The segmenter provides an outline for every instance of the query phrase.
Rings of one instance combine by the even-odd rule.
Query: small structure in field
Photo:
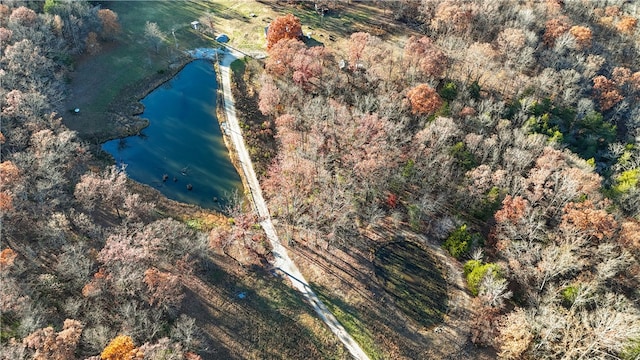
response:
[[[192,24],[191,25],[193,29],[198,30],[198,28],[200,24],[200,22],[198,21],[194,21],[190,23]]]
[[[216,36],[215,40],[218,42],[223,43],[227,43],[229,41],[229,37],[225,34],[221,34],[217,36]]]

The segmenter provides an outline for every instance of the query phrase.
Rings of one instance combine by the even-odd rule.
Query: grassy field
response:
[[[183,49],[212,45],[196,33],[189,25],[205,9],[201,2],[175,2],[171,1],[139,2],[114,1],[107,3],[118,15],[123,31],[114,42],[104,44],[102,52],[94,56],[85,56],[77,60],[76,68],[72,75],[71,83],[72,93],[67,102],[67,109],[81,108],[81,115],[68,117],[64,120],[70,128],[78,131],[82,135],[107,134],[113,131],[108,111],[110,105],[126,88],[139,83],[153,75],[166,71],[170,65],[179,61]],[[167,35],[165,43],[157,53],[144,37],[144,28],[147,21],[156,23]],[[171,33],[174,27],[178,48]]]
[[[264,51],[266,46],[264,28],[276,17],[290,12],[301,19],[303,34],[312,33],[312,38],[321,43],[326,43],[348,38],[353,32],[366,31],[376,35],[393,35],[389,30],[389,26],[382,11],[365,3],[357,3],[337,7],[324,16],[320,16],[315,10],[312,2],[293,5],[277,1],[254,1],[214,0],[212,4],[214,8],[211,19],[213,27],[216,32],[225,33],[230,36],[232,45],[248,51]],[[204,16],[200,21],[207,22],[210,17]]]
[[[184,51],[198,47],[212,47],[216,45],[212,38],[211,29],[214,34],[226,33],[230,38],[229,45],[247,52],[264,52],[266,44],[264,33],[265,26],[276,17],[291,12],[302,20],[304,34],[311,32],[316,41],[338,47],[355,31],[366,31],[391,38],[393,34],[384,26],[385,16],[381,11],[364,3],[358,3],[338,8],[322,18],[317,14],[310,3],[299,5],[284,5],[274,1],[265,2],[251,1],[219,0],[199,1],[107,1],[105,5],[118,13],[122,31],[115,41],[104,44],[101,52],[96,55],[85,55],[75,60],[75,70],[71,75],[71,93],[65,105],[65,111],[80,107],[81,114],[65,117],[65,124],[86,138],[93,138],[99,142],[120,133],[113,128],[117,125],[108,111],[118,97],[129,98],[133,93],[127,95],[127,89],[139,85],[153,76],[164,73],[172,66],[179,66],[184,60]],[[165,41],[157,53],[144,37],[144,28],[147,21],[156,23],[165,34]],[[195,20],[202,22],[199,30],[191,29],[190,23]]]

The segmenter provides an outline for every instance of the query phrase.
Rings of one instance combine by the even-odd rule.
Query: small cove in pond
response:
[[[214,69],[209,61],[197,60],[188,64],[172,79],[149,94],[141,101],[145,107],[144,113],[139,116],[149,119],[150,123],[139,135],[113,140],[103,144],[102,148],[113,156],[117,165],[126,164],[126,172],[129,177],[139,182],[155,187],[167,197],[181,202],[195,204],[205,208],[222,210],[236,192],[240,198],[243,193],[241,180],[229,157],[216,116],[216,93],[218,86]],[[188,184],[192,185],[192,190],[187,189]]]

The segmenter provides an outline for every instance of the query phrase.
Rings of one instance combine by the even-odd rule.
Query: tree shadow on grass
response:
[[[187,296],[189,300],[184,303],[189,315],[196,318],[200,327],[206,329],[208,350],[205,355],[209,358],[262,358],[275,359],[342,358],[345,351],[329,333],[316,316],[311,307],[302,300],[299,294],[281,280],[258,268],[250,270],[236,269],[219,266],[215,263],[220,259],[203,263],[195,281],[187,285]]]
[[[363,314],[361,310],[349,304],[339,297],[331,296],[332,291],[318,284],[310,284],[310,286],[319,298],[327,307],[345,329],[354,339],[371,359],[381,359],[385,357],[376,343],[376,336],[365,323],[365,320],[371,316]]]
[[[447,284],[435,260],[429,253],[413,243],[405,241],[399,241],[387,244],[379,248],[375,254],[374,266],[376,275],[386,293],[393,297],[398,308],[425,327],[429,327],[442,322],[447,311]]]
[[[309,47],[321,46],[322,48],[324,45],[324,43],[312,37],[303,36],[303,38],[302,39],[306,46]]]

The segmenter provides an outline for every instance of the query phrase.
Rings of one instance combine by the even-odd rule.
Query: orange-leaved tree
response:
[[[591,46],[592,39],[593,35],[591,29],[587,27],[581,26],[572,26],[569,31],[575,38],[577,43],[580,48],[587,48]]]
[[[119,335],[112,340],[105,348],[102,352],[100,356],[101,360],[117,360],[130,359],[135,357],[136,353],[136,349],[132,339],[128,336],[124,335]]]
[[[12,184],[16,183],[19,178],[20,172],[17,166],[13,162],[9,161],[5,161],[0,164],[0,214],[7,212],[13,209],[13,193],[8,189]]]
[[[282,39],[296,39],[300,37],[302,33],[301,24],[300,19],[291,14],[289,14],[277,18],[268,26],[267,39],[267,49],[271,49],[272,46]]]
[[[59,332],[55,332],[54,328],[50,326],[46,328],[36,330],[32,333],[24,338],[22,342],[25,347],[36,350],[31,359],[38,360],[62,360],[74,358],[74,354],[81,337],[84,325],[76,320],[70,319],[66,319],[63,325],[63,329]]]
[[[411,106],[412,113],[418,115],[423,115],[432,114],[442,106],[443,102],[442,100],[435,90],[430,86],[426,84],[420,84],[408,91],[407,96]]]
[[[631,16],[623,16],[617,24],[615,25],[618,30],[622,33],[631,35],[634,32],[637,25],[638,21],[637,19]]]
[[[1,271],[12,266],[13,266],[14,262],[17,257],[17,253],[11,249],[9,248],[5,248],[4,250],[0,251],[0,271]]]

